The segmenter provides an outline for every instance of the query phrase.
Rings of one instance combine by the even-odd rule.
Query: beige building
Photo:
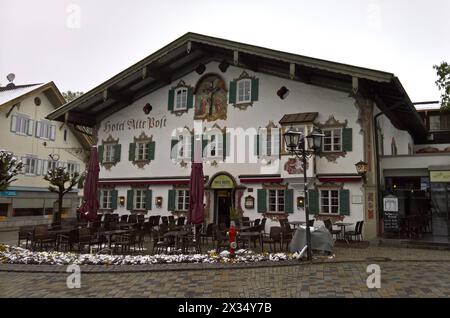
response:
[[[75,130],[73,126],[45,119],[47,114],[66,102],[53,81],[45,84],[17,85],[11,83],[4,87],[0,87],[0,149],[13,153],[24,165],[22,172],[6,191],[0,192],[0,229],[35,224],[51,222],[51,214],[58,196],[48,190],[49,183],[42,178],[48,170],[55,167],[64,166],[70,171],[84,172],[88,144],[86,138]],[[64,196],[63,206],[65,215],[74,214],[80,200],[80,191],[76,189]]]

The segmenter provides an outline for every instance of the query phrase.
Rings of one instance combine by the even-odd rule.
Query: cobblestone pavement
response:
[[[381,262],[381,289],[368,289],[366,282],[368,276],[366,272],[368,263],[339,263],[313,264],[282,267],[251,268],[247,269],[190,271],[131,273],[113,273],[81,274],[81,289],[67,289],[66,280],[69,274],[61,273],[24,273],[0,272],[0,297],[225,297],[369,297],[450,297],[450,262],[445,261],[423,262],[400,262]]]

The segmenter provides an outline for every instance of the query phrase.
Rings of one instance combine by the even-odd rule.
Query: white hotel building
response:
[[[188,188],[194,133],[202,138],[205,185],[205,222],[229,222],[231,205],[241,214],[253,219],[265,216],[275,223],[277,219],[304,220],[303,170],[301,165],[286,152],[281,136],[291,125],[307,133],[317,126],[326,134],[321,153],[309,159],[307,169],[310,211],[317,220],[328,218],[353,223],[364,220],[364,239],[372,239],[381,233],[381,214],[378,208],[378,190],[384,182],[377,152],[377,129],[384,133],[384,146],[393,139],[397,155],[412,155],[417,144],[427,143],[427,129],[400,82],[393,74],[306,57],[192,33],[188,33],[71,102],[49,114],[46,118],[94,128],[101,160],[100,187],[101,213],[143,213],[147,215],[186,214],[189,194]],[[365,180],[356,173],[355,164],[362,159],[369,164]]]

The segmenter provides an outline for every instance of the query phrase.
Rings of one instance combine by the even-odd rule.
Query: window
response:
[[[72,174],[76,172],[77,172],[78,168],[77,170],[77,164],[75,163],[69,163],[71,162],[67,163],[67,172],[71,173]]]
[[[33,175],[37,174],[38,163],[38,159],[33,157],[26,157],[26,158],[22,160],[25,166],[24,169],[24,173],[28,175]]]
[[[208,150],[209,157],[215,158],[216,157],[222,157],[223,153],[223,140],[222,135],[218,134],[216,135],[211,135],[210,138],[209,147],[208,145],[209,152]]]
[[[16,114],[18,115],[13,115],[11,118],[11,132],[13,132],[20,135],[33,135],[33,125],[34,121],[30,119],[26,115]]]
[[[111,190],[101,190],[100,199],[100,205],[102,209],[111,209],[111,201],[112,195]]]
[[[146,190],[135,190],[134,193],[134,209],[137,210],[145,210],[146,208]]]
[[[339,212],[339,190],[320,190],[320,192],[321,212],[325,214],[338,214]]]
[[[285,191],[283,190],[269,190],[269,194],[268,198],[269,202],[268,206],[269,208],[269,212],[284,212],[284,195]]]
[[[179,137],[178,146],[178,157],[181,158],[191,158],[191,137],[189,136],[180,135]]]
[[[58,162],[56,161],[49,161],[51,160],[47,161],[47,170],[52,170],[57,168],[57,166]]]
[[[38,121],[36,124],[36,129],[35,136],[38,138],[51,140],[55,140],[55,129],[56,131],[55,125],[50,125],[52,124],[48,121]]]
[[[177,200],[176,198],[177,206],[177,211],[188,211],[189,209],[189,199],[190,201],[189,194],[189,190],[177,190]]]
[[[266,132],[262,134],[263,144],[263,155],[270,156],[277,156],[279,155],[280,147],[280,136],[279,129],[278,129],[272,128],[274,129],[268,129],[264,131]]]
[[[114,162],[114,144],[105,144],[104,147],[104,161],[107,162]]]
[[[140,142],[136,143],[136,151],[135,156],[136,160],[148,160],[148,143],[144,142]]]
[[[448,114],[444,114],[442,115],[434,115],[429,117],[430,127],[430,131],[435,131],[450,130],[450,115]]]
[[[341,152],[342,150],[342,129],[338,128],[336,129],[324,129],[323,132],[325,136],[324,135],[323,144],[323,151],[326,152]]]
[[[244,79],[239,81],[238,81],[237,85],[238,93],[237,103],[244,103],[251,102],[251,80],[249,79]]]
[[[187,109],[187,103],[188,93],[188,89],[186,88],[178,88],[175,92],[175,102],[174,109],[175,111],[179,110],[183,110]]]

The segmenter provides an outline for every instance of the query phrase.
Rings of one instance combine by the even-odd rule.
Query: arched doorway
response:
[[[214,194],[213,198],[214,202],[214,213],[213,222],[218,225],[222,223],[229,227],[230,223],[230,208],[233,206],[234,190],[236,186],[236,182],[233,176],[226,172],[221,172],[212,177],[210,181],[208,187]]]

